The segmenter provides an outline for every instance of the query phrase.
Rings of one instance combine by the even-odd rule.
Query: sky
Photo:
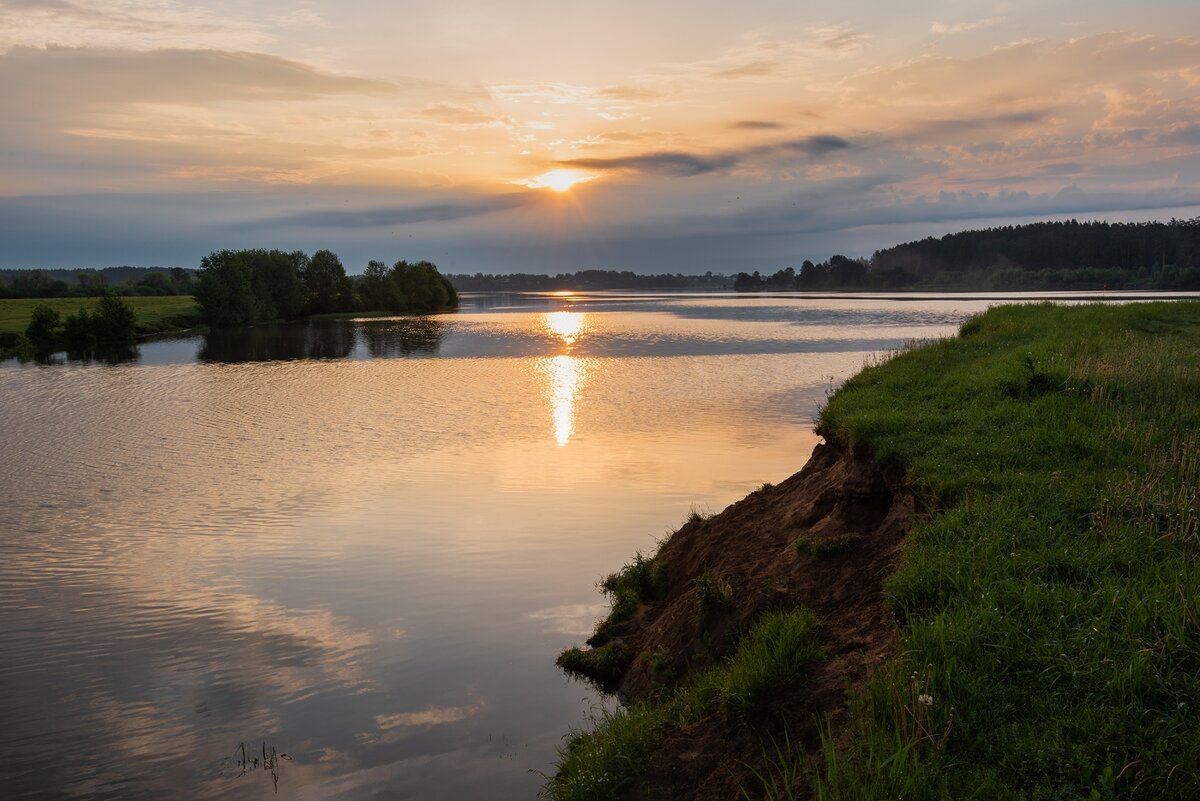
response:
[[[417,0],[178,2],[171,0],[0,0],[0,267],[196,266],[213,249],[252,247],[336,251],[350,272],[361,272],[367,260],[430,259],[445,272],[555,272],[602,268],[644,272],[769,271],[838,253],[861,257],[890,244],[971,228],[1045,219],[1145,220],[1200,216],[1200,13],[1191,0],[833,2],[792,0],[610,2]]]

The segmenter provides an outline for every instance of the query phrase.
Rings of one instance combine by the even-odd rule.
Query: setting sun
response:
[[[533,178],[518,183],[531,188],[543,188],[558,192],[565,192],[577,185],[593,180],[596,176],[579,170],[571,169],[556,169],[541,174]]]

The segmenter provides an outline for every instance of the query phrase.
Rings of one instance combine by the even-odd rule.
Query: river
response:
[[[572,295],[468,295],[459,312],[420,319],[379,319],[272,326],[142,344],[131,363],[0,366],[0,782],[6,799],[137,799],[530,799],[569,727],[582,725],[601,698],[552,664],[560,649],[583,641],[606,608],[595,582],[697,511],[719,510],[767,481],[778,482],[800,468],[814,445],[813,418],[828,390],[874,357],[916,339],[949,335],[966,316],[997,301],[994,296],[840,297],[596,293]]]

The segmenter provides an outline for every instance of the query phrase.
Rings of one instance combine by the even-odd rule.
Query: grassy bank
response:
[[[146,297],[132,296],[123,298],[137,313],[138,333],[143,334],[160,333],[188,328],[199,324],[199,311],[192,296],[156,296]],[[0,334],[16,334],[23,333],[30,320],[33,308],[38,305],[45,304],[58,311],[64,317],[77,311],[82,307],[95,306],[96,298],[73,297],[69,298],[22,299],[0,299]]]
[[[958,338],[904,353],[849,380],[830,401],[819,422],[823,435],[869,446],[877,456],[901,462],[934,511],[912,531],[904,564],[886,586],[902,628],[902,656],[869,687],[852,744],[829,762],[835,767],[817,784],[822,798],[1200,798],[1200,401],[1200,303],[1059,308],[1045,305],[999,308],[967,323]],[[921,732],[912,730],[913,710],[902,704],[914,684],[931,700]]]
[[[1187,799],[1200,797],[1200,357],[1200,303],[1067,307],[1044,305],[997,308],[968,322],[956,338],[904,352],[853,377],[830,400],[820,417],[819,432],[840,444],[867,448],[880,460],[901,464],[927,509],[910,531],[901,566],[884,585],[901,637],[892,657],[853,702],[849,722],[826,737],[819,766],[805,757],[766,748],[754,772],[765,780],[744,787],[747,797],[845,799]],[[567,798],[557,790],[592,767],[575,762],[578,741],[601,753],[606,736],[672,710],[667,704],[615,713],[565,747],[561,774],[547,788],[548,797]],[[623,760],[626,786],[635,786],[649,756]],[[654,750],[654,735],[640,728],[639,749]]]

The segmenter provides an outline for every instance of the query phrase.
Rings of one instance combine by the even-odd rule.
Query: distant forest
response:
[[[966,231],[904,244],[877,251],[870,259],[852,259],[838,254],[821,263],[805,262],[797,269],[789,267],[769,275],[738,273],[733,286],[739,291],[933,288],[1026,290],[1031,289],[1200,289],[1200,218],[1163,223],[1049,222]]]
[[[123,266],[100,269],[0,270],[0,298],[99,297],[108,294],[127,296],[153,296],[190,295],[193,291],[193,281],[197,271],[178,267],[164,268],[145,268]]]
[[[459,291],[551,291],[570,290],[579,291],[621,289],[704,289],[717,290],[731,288],[733,278],[710,272],[701,275],[689,275],[664,273],[656,275],[642,275],[627,271],[599,270],[582,270],[576,272],[550,275],[519,273],[509,274],[450,274],[446,276]]]
[[[347,276],[335,254],[322,250],[312,256],[275,250],[218,251],[205,259],[200,269],[115,267],[102,270],[0,270],[0,299],[116,295],[196,295],[202,306],[229,308],[229,313],[213,311],[210,319],[246,322],[293,318],[314,313],[378,310],[428,311],[457,305],[456,291],[667,290],[811,291],[930,289],[935,290],[1171,289],[1200,290],[1200,217],[1162,223],[1048,222],[965,231],[879,249],[869,259],[835,255],[817,264],[809,260],[771,273],[639,274],[629,271],[591,269],[559,274],[441,274],[430,262],[369,263],[363,276]],[[250,276],[235,279],[247,284],[221,300],[215,277],[226,269],[225,259],[241,260]]]

